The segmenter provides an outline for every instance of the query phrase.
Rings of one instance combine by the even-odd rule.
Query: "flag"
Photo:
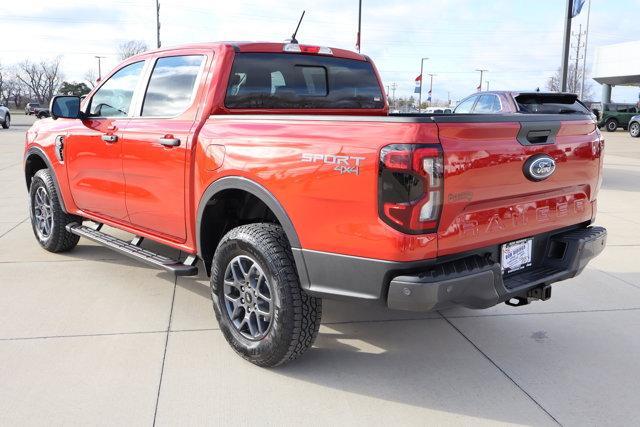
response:
[[[571,16],[573,18],[580,14],[581,11],[586,0],[573,0],[573,2]]]
[[[430,89],[428,93],[428,96],[427,101],[430,102],[431,102],[432,98],[432,90]]]
[[[414,93],[419,93],[421,92],[422,76],[423,75],[419,75],[415,80],[415,88]]]

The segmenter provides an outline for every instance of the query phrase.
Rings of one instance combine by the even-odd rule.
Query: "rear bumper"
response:
[[[293,248],[301,285],[309,294],[326,298],[369,300],[385,302],[390,309],[421,311],[437,310],[456,305],[472,308],[486,308],[511,299],[545,299],[545,294],[540,292],[553,283],[573,277],[580,273],[591,259],[598,255],[605,248],[607,232],[603,227],[580,227],[534,236],[534,265],[521,272],[503,276],[500,264],[500,245],[492,246],[454,257],[406,263],[376,260]]]
[[[479,309],[486,308],[515,298],[527,302],[531,299],[545,299],[551,294],[544,291],[553,283],[574,277],[582,271],[590,260],[602,252],[606,243],[606,229],[599,227],[587,227],[555,235],[549,237],[546,251],[535,267],[503,277],[500,264],[489,259],[476,255],[447,263],[441,264],[424,273],[398,276],[391,280],[387,300],[388,307],[393,309],[417,311],[425,311],[441,309],[453,306],[460,306]]]

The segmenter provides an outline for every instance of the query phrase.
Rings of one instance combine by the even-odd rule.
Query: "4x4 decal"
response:
[[[301,160],[304,162],[316,163],[317,162],[330,165],[334,165],[334,170],[338,171],[341,174],[352,174],[359,175],[359,170],[361,163],[366,157],[349,156],[326,154],[302,153]]]

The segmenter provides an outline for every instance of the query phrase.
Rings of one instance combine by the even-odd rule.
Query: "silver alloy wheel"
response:
[[[225,270],[224,279],[224,303],[228,317],[236,329],[246,338],[253,340],[261,340],[269,331],[273,316],[273,298],[269,281],[261,268],[255,260],[245,255],[239,255],[232,259]]]
[[[640,123],[636,122],[633,122],[630,126],[630,132],[631,136],[636,137],[640,136]]]
[[[35,227],[39,238],[43,241],[47,240],[50,237],[53,226],[53,213],[49,196],[45,188],[43,187],[39,187],[36,191],[34,199],[33,212],[35,223]]]

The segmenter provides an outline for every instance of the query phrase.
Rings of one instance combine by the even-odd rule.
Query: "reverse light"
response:
[[[387,224],[400,231],[411,234],[418,234],[436,231],[442,207],[443,191],[443,159],[440,145],[414,144],[393,144],[382,148],[380,155],[379,188],[379,215]]]
[[[294,43],[290,43],[283,46],[283,51],[290,53],[307,53],[311,54],[334,55],[331,49],[327,47],[314,46],[308,45],[302,45]]]

